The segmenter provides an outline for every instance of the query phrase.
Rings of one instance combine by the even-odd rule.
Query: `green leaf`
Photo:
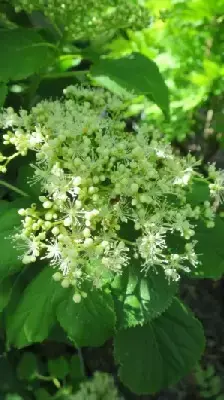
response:
[[[9,202],[5,200],[0,200],[0,216],[1,216],[3,212],[10,208],[10,202]]]
[[[37,373],[38,373],[38,366],[36,357],[33,353],[29,352],[27,352],[23,354],[17,366],[17,375],[20,380],[31,380],[35,378]]]
[[[20,395],[16,394],[7,394],[7,395],[5,399],[6,400],[24,400]]]
[[[128,91],[123,87],[113,80],[111,79],[107,76],[96,76],[98,77],[94,77],[94,83],[106,89],[119,96],[123,96],[128,95]]]
[[[47,337],[49,332],[52,328],[56,320],[55,314],[55,310],[65,291],[58,282],[55,282],[52,277],[53,271],[51,267],[47,266],[34,278],[24,291],[19,302],[15,308],[14,312],[7,312],[6,326],[7,336],[7,342],[12,345],[16,346],[17,348],[21,348],[30,344],[43,341]]]
[[[55,359],[52,359],[48,360],[48,370],[51,376],[55,378],[62,379],[63,379],[68,375],[69,371],[69,366],[68,361],[62,356]]]
[[[190,194],[189,192],[187,198],[187,200],[194,206],[195,206],[210,200],[210,193],[208,184],[206,181],[196,180],[193,183]]]
[[[41,192],[40,182],[35,182],[37,183],[32,182],[32,179],[34,175],[34,168],[33,168],[29,165],[24,165],[19,168],[17,182],[17,186],[18,188],[26,193],[34,199],[36,200],[40,194]]]
[[[200,220],[195,231],[196,233],[194,237],[198,242],[196,246],[196,251],[199,256],[201,263],[197,268],[190,272],[192,275],[200,278],[207,278],[220,279],[224,272],[224,248],[223,244],[224,230],[224,222],[221,218],[217,216],[215,220],[215,228],[207,228],[205,224]]]
[[[0,216],[0,240],[1,246],[0,269],[0,281],[16,272],[21,269],[22,262],[20,257],[22,253],[21,251],[12,240],[12,236],[14,235],[16,227],[20,226],[21,218],[18,213],[18,209],[14,207],[14,201],[8,209],[3,207],[2,212]]]
[[[2,355],[1,354],[0,361],[0,393],[3,392],[9,393],[10,392],[17,391],[19,385],[17,384],[19,383],[16,376],[15,369],[10,361],[6,356]]]
[[[43,388],[40,388],[36,389],[34,393],[35,395],[35,399],[38,400],[49,400],[54,398],[55,400],[55,397],[53,397],[49,394],[47,390]]]
[[[214,114],[213,121],[212,126],[213,124],[214,129],[218,132],[219,132],[223,133],[224,131],[224,113],[220,112],[218,112]]]
[[[127,268],[122,276],[116,278],[113,284],[113,288],[118,328],[125,328],[145,323],[158,316],[168,308],[177,289],[177,285],[174,281],[169,282],[162,269],[154,270],[150,270],[148,274],[144,275],[141,271],[141,266],[137,260],[133,260],[132,265]]]
[[[0,232],[7,231],[12,229],[16,226],[19,226],[21,222],[21,217],[18,213],[18,208],[15,207],[15,203],[13,202],[11,203],[10,204],[10,208],[3,213],[4,212],[1,213],[0,218]]]
[[[5,278],[4,280],[0,281],[0,312],[4,311],[3,310],[6,306],[7,305],[10,298],[11,293],[14,280],[11,276],[10,278]]]
[[[139,53],[133,53],[133,54],[123,58],[117,59],[101,59],[91,67],[90,72],[93,77],[101,81],[101,83],[108,77],[118,85],[119,85],[124,89],[130,90],[138,94],[143,94],[154,101],[163,111],[167,116],[169,113],[169,100],[168,89],[158,68],[154,61],[153,61]],[[111,81],[106,81],[106,84],[110,86],[112,85]],[[117,85],[116,90],[117,92]]]
[[[81,364],[79,356],[76,354],[72,356],[70,362],[70,369],[69,367],[70,376],[73,382],[75,381],[75,382],[83,380],[85,377],[85,376],[82,365]]]
[[[68,294],[66,299],[58,305],[57,313],[57,317],[60,324],[67,333],[70,339],[75,342],[76,345],[80,347],[85,346],[101,346],[107,339],[113,335],[115,323],[115,317],[113,300],[111,294],[102,290],[90,289],[86,298],[81,299],[80,303],[75,303],[72,298],[72,290],[67,292]]]
[[[0,81],[6,82],[10,80],[21,80],[26,78],[31,75],[39,72],[51,62],[54,51],[53,45],[44,41],[40,34],[33,29],[15,28],[17,29],[1,29],[0,34],[0,51],[3,57],[1,57],[0,70]]]
[[[0,82],[0,106],[1,108],[4,104],[4,102],[8,92],[7,84],[2,82]]]
[[[176,298],[167,311],[158,318],[145,325],[119,331],[115,338],[115,359],[120,365],[119,373],[122,381],[130,390],[138,394],[146,394],[159,392],[162,389],[174,384],[191,370],[203,352],[205,342],[202,327],[200,323],[186,307]]]

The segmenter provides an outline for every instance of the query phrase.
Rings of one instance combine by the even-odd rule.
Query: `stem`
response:
[[[128,240],[124,239],[120,237],[119,238],[120,240],[128,244],[128,245],[135,246],[136,245],[135,242],[132,242]]]
[[[80,348],[76,346],[77,352],[79,357],[81,368],[83,375],[84,376],[86,376],[85,368],[84,359],[82,353],[81,348]]]
[[[58,49],[57,46],[53,45],[52,43],[46,42],[41,42],[37,43],[33,43],[32,45],[28,46],[23,46],[22,49],[38,47],[46,47],[51,48],[56,52],[58,53]]]
[[[20,189],[19,189],[16,187],[2,180],[0,180],[0,185],[4,186],[11,190],[12,190],[25,197],[29,197],[29,195]]]
[[[43,380],[41,381],[53,382],[55,386],[59,389],[61,386],[61,385],[58,379],[54,377],[50,376],[44,376],[38,373],[35,373],[35,377],[38,379]]]

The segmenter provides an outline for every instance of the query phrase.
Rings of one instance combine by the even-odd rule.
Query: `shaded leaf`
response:
[[[11,276],[11,278],[7,278],[1,281],[0,282],[0,312],[2,312],[4,308],[5,308],[9,301],[13,285],[14,280]]]
[[[80,359],[78,355],[74,355],[71,357],[70,364],[70,369],[69,369],[71,380],[72,378],[73,383],[79,381],[83,380],[85,377],[85,375],[81,364]]]
[[[22,80],[33,74],[40,72],[41,69],[47,66],[52,59],[54,52],[54,50],[50,43],[44,41],[40,34],[33,29],[15,28],[17,29],[1,29],[0,38],[0,50],[4,57],[1,57],[0,70],[0,81],[6,82],[10,80]]]
[[[202,221],[198,221],[197,227],[195,231],[196,233],[194,237],[198,242],[196,246],[196,251],[199,256],[199,260],[201,261],[201,264],[197,266],[197,268],[192,271],[191,274],[197,277],[206,278],[220,279],[224,272],[224,248],[223,244],[224,230],[224,222],[221,218],[217,216],[215,220],[215,228],[208,228]]]
[[[206,181],[202,181],[196,180],[198,181],[194,181],[192,185],[191,191],[187,196],[187,201],[194,206],[198,205],[210,200],[210,192],[208,184]]]
[[[213,124],[214,129],[218,132],[219,132],[223,133],[224,131],[224,113],[220,112],[218,112],[214,114],[213,121],[212,126]]]
[[[34,199],[36,200],[40,194],[41,192],[40,182],[32,182],[32,179],[34,175],[34,168],[33,168],[29,165],[24,165],[19,168],[17,180],[17,186],[18,188],[26,193]]]
[[[49,394],[47,390],[43,388],[39,388],[35,390],[35,399],[38,400],[49,400],[54,398]]]
[[[145,325],[119,331],[115,338],[115,359],[120,365],[119,374],[122,381],[129,389],[138,394],[145,394],[158,392],[162,389],[174,384],[191,370],[201,355],[204,348],[204,339],[203,330],[201,324],[185,306],[176,298],[167,311],[158,318]]]
[[[1,246],[0,269],[0,281],[5,278],[13,274],[21,269],[22,264],[21,257],[22,251],[15,244],[12,239],[12,237],[16,232],[15,228],[20,226],[21,218],[18,213],[18,209],[13,207],[15,206],[14,202],[13,202],[8,204],[10,204],[10,208],[7,209],[6,205],[1,208],[2,211],[0,217],[0,238]]]
[[[60,324],[67,333],[70,339],[79,347],[86,346],[101,346],[107,339],[113,335],[115,323],[115,317],[113,301],[111,294],[102,290],[90,289],[86,298],[82,298],[80,303],[75,303],[72,298],[73,292],[68,290],[66,299],[58,305],[57,313],[57,317]]]
[[[56,306],[63,296],[65,291],[58,282],[56,282],[52,279],[53,271],[51,267],[46,267],[35,277],[25,289],[18,303],[13,312],[7,312],[6,327],[7,339],[8,343],[17,347],[17,348],[21,348],[30,344],[43,341],[47,336],[56,321],[55,312]]]
[[[27,352],[23,354],[17,366],[17,375],[20,380],[33,380],[38,372],[38,366],[36,357],[33,353],[29,352]]]
[[[1,108],[4,104],[4,102],[6,98],[8,91],[7,84],[2,82],[0,82],[0,106]]]
[[[69,366],[68,361],[62,356],[55,359],[52,359],[48,360],[48,370],[51,376],[52,376],[59,379],[63,379],[68,375],[69,371]]]

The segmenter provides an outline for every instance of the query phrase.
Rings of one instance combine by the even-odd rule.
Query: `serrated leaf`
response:
[[[48,370],[50,375],[55,378],[62,379],[63,379],[68,375],[69,371],[69,366],[68,361],[62,356],[55,359],[52,359],[48,360]]]
[[[53,271],[51,267],[47,266],[31,281],[24,291],[17,306],[15,307],[14,312],[7,312],[6,325],[7,342],[12,345],[16,346],[17,348],[21,348],[33,343],[43,341],[47,336],[56,321],[55,310],[65,291],[58,282],[55,282],[52,277]]]
[[[75,303],[72,298],[73,294],[72,290],[68,291],[67,298],[58,306],[57,313],[57,317],[60,324],[67,333],[70,339],[79,347],[86,346],[100,346],[109,338],[113,335],[115,324],[115,317],[113,300],[111,294],[102,290],[90,289],[89,288],[87,297],[81,299],[80,303]]]
[[[139,53],[134,53],[126,57],[118,59],[101,59],[91,67],[90,72],[93,77],[102,80],[106,79],[103,77],[109,77],[110,79],[109,85],[111,86],[113,81],[118,85],[125,89],[135,92],[137,94],[143,94],[154,101],[163,111],[167,116],[169,113],[169,100],[168,89],[158,68],[154,61],[153,61]],[[118,86],[116,86],[116,91],[117,93]]]
[[[149,394],[158,392],[162,389],[174,384],[191,370],[203,352],[205,342],[202,327],[200,323],[193,315],[178,299],[174,299],[173,303],[160,317],[145,325],[119,331],[115,338],[115,359],[120,365],[119,374],[122,381],[129,389],[138,394]]]
[[[33,353],[29,352],[27,352],[23,354],[17,366],[17,375],[20,380],[33,380],[38,372],[38,366],[36,357]]]
[[[215,228],[209,228],[201,221],[199,221],[196,229],[194,239],[198,241],[196,248],[196,252],[199,256],[199,260],[201,261],[201,264],[197,266],[197,268],[192,271],[191,270],[191,274],[197,277],[206,278],[220,279],[224,273],[224,247],[223,243],[224,231],[224,222],[221,218],[217,216],[215,220]]]
[[[114,299],[115,303],[115,308],[117,316],[117,324],[119,329],[134,326],[139,324],[143,324],[160,315],[167,308],[168,308],[177,289],[177,283],[173,281],[169,282],[162,269],[150,270],[146,276],[142,271],[141,273],[141,266],[138,260],[133,260],[131,265],[126,269],[121,277],[116,277],[113,286]]]
[[[6,82],[10,80],[22,80],[33,74],[40,72],[41,69],[47,66],[52,59],[54,52],[53,46],[44,40],[39,33],[32,29],[17,28],[15,29],[1,29],[0,36],[0,50],[4,57],[1,57],[0,70],[0,81]]]
[[[8,92],[8,88],[6,83],[2,82],[0,82],[0,107],[2,107],[3,106]]]

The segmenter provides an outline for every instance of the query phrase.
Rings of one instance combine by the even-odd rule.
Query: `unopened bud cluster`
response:
[[[97,399],[108,400],[122,400],[122,398],[119,394],[114,382],[114,380],[112,376],[106,373],[100,372],[97,371],[91,379],[81,383],[78,392],[73,395],[73,400],[83,400],[88,399],[93,400]]]
[[[30,13],[34,11],[41,11],[55,24],[62,30],[66,32],[67,36],[74,40],[82,38],[94,38],[101,34],[110,33],[119,29],[124,29],[129,28],[133,30],[139,30],[149,25],[149,15],[146,8],[134,1],[130,0],[49,0],[13,0],[13,3],[17,11],[24,10]]]
[[[174,154],[170,146],[161,137],[151,134],[151,129],[145,124],[138,125],[132,132],[128,131],[124,117],[130,99],[118,97],[100,89],[79,88],[74,86],[65,89],[65,98],[60,101],[42,101],[29,112],[22,110],[17,114],[11,108],[5,109],[0,117],[0,127],[6,132],[3,136],[5,145],[15,145],[16,152],[10,157],[1,156],[2,171],[6,169],[8,161],[17,155],[25,156],[30,150],[36,153],[33,182],[40,181],[41,192],[37,203],[19,211],[23,219],[23,226],[20,233],[16,233],[16,239],[21,241],[27,246],[23,258],[24,263],[34,262],[39,258],[46,259],[55,270],[54,277],[65,288],[73,285],[75,289],[74,301],[78,302],[87,295],[82,289],[84,281],[88,281],[96,287],[100,287],[126,268],[132,257],[139,258],[142,272],[149,275],[152,268],[163,268],[168,279],[177,280],[181,271],[189,271],[190,266],[197,267],[198,261],[195,251],[194,229],[197,218],[203,218],[209,226],[213,226],[214,212],[213,204],[208,201],[201,205],[193,206],[187,201],[194,179],[198,174],[194,169],[198,164],[193,157],[180,158]],[[215,201],[223,189],[220,172],[210,165],[210,189]],[[182,253],[171,252],[168,239],[173,235],[181,237],[185,244]]]

